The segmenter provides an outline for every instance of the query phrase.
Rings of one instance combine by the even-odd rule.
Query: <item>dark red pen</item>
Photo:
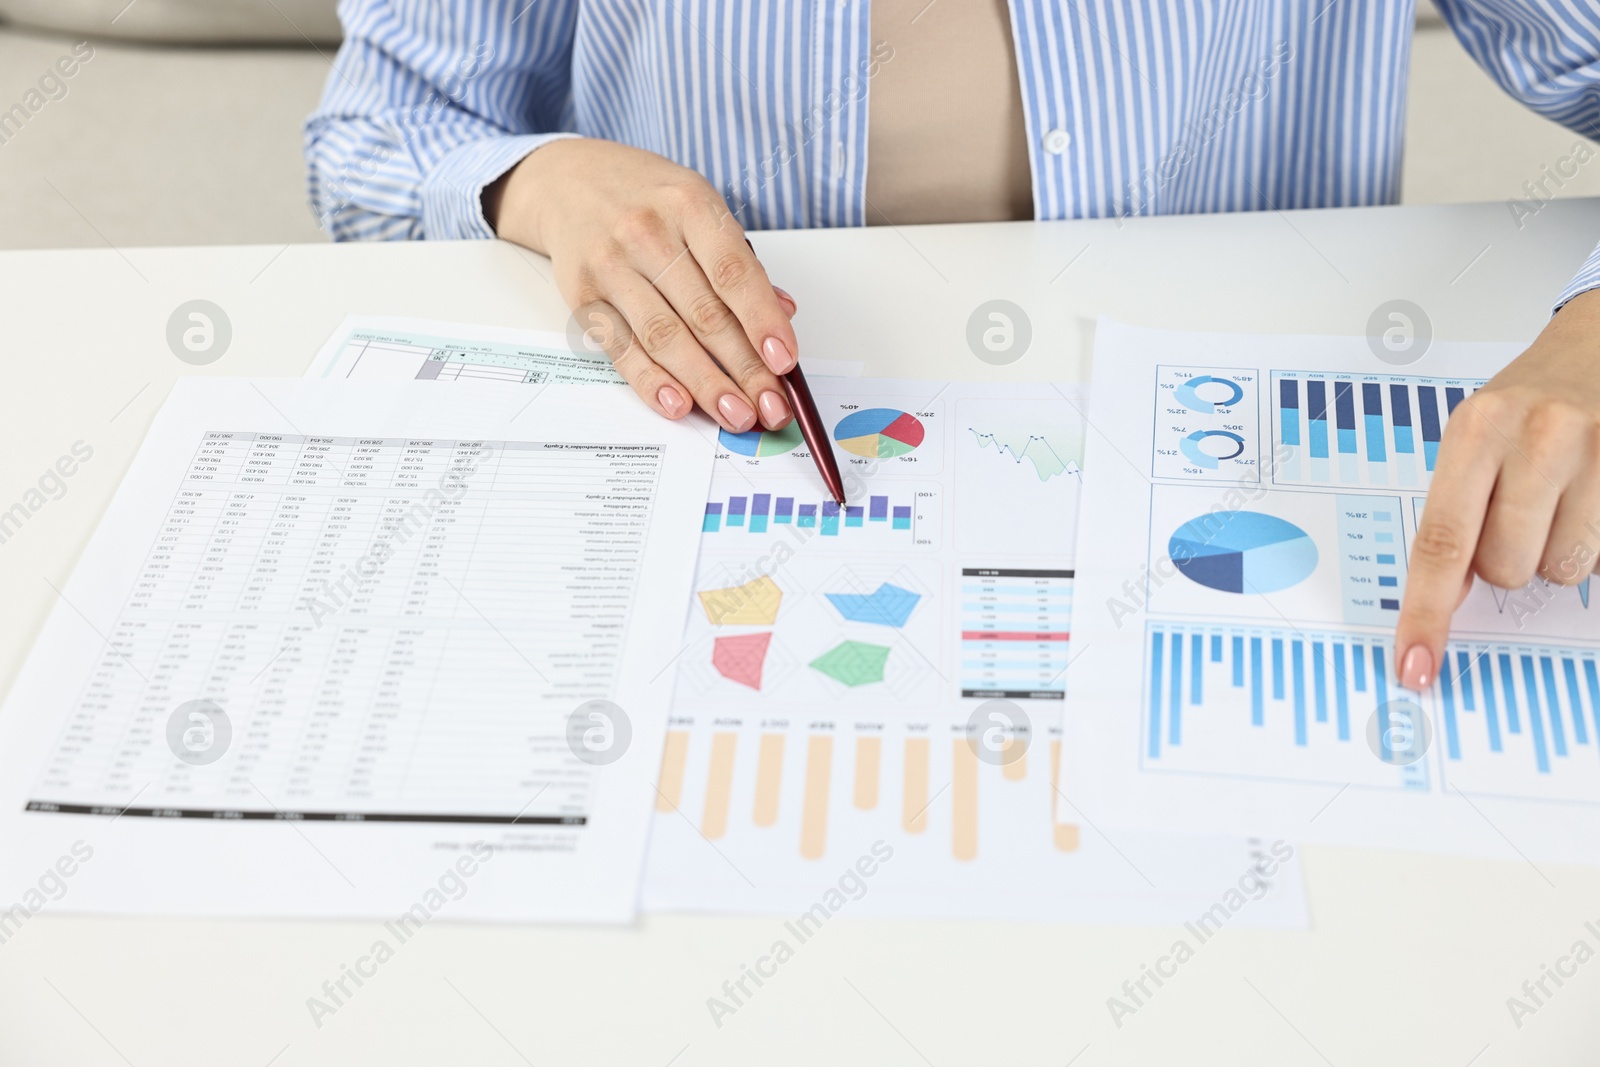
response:
[[[845,507],[846,499],[841,474],[834,456],[828,434],[798,361],[789,372],[778,376],[784,387],[793,414],[827,488],[841,508]],[[746,235],[745,242],[753,254],[755,248]]]
[[[832,450],[831,442],[804,375],[798,363],[788,372],[778,376],[784,387],[796,421],[828,490],[841,507],[847,503],[841,475]]]

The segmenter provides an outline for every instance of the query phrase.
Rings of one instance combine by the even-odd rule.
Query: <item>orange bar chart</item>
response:
[[[676,810],[681,797],[690,736],[687,731],[669,731],[666,738],[657,794],[656,807],[658,811],[670,812]]]
[[[1062,741],[1056,740],[1051,742],[1051,760],[1052,810],[1055,814],[1053,830],[1054,845],[1060,851],[1069,852],[1079,848],[1080,839],[1079,829],[1076,825],[1060,821],[1060,803],[1059,778]]]
[[[951,785],[952,809],[952,853],[956,859],[966,861],[976,858],[978,843],[977,808],[978,761],[972,745],[963,736],[952,740],[952,770]]]
[[[877,736],[862,736],[857,738],[854,786],[854,806],[859,810],[871,810],[877,807],[879,796],[879,784],[881,749],[881,738]]]
[[[883,790],[900,777],[899,822],[902,833],[922,835],[935,820],[934,811],[950,813],[949,853],[956,861],[969,862],[978,859],[980,830],[979,794],[982,779],[1013,784],[998,787],[1008,791],[1029,780],[1030,766],[1042,774],[1048,758],[1051,845],[1056,852],[1071,853],[1081,848],[1081,829],[1070,820],[1071,806],[1059,793],[1063,742],[1052,738],[1048,752],[1034,756],[1011,747],[1026,744],[1021,739],[1009,739],[1003,761],[990,770],[964,734],[951,738],[949,770],[933,767],[931,738],[922,732],[908,736],[896,747],[904,762],[898,769],[881,732],[858,732],[849,746],[839,750],[832,732],[791,733],[769,728],[748,739],[737,729],[722,728],[699,734],[680,729],[668,731],[658,789],[657,811],[676,812],[685,801],[699,808],[699,832],[709,841],[726,840],[744,803],[753,803],[749,814],[754,826],[797,837],[800,856],[811,861],[827,855],[831,817],[845,818],[847,827],[855,827],[855,817],[833,809],[834,789],[849,784],[851,812],[872,813],[883,807]],[[755,744],[754,802],[735,798],[740,747]],[[788,813],[782,812],[785,774],[799,774],[798,790],[791,787]],[[854,763],[834,771],[835,754]],[[785,768],[786,758],[802,759],[804,764]],[[697,787],[703,774],[703,796]],[[697,782],[685,781],[692,772]]]
[[[903,804],[902,827],[906,833],[919,834],[927,828],[930,741],[926,736],[906,738],[903,778]]]
[[[1027,773],[1026,742],[1014,737],[1007,740],[1002,753],[1002,774],[1005,779],[1011,781],[1024,781]]]
[[[808,859],[817,859],[824,855],[826,846],[833,738],[830,734],[813,734],[809,739],[801,827],[801,855]]]
[[[785,741],[785,735],[777,733],[763,733],[760,739],[753,818],[756,825],[765,827],[774,826],[778,819]]]
[[[701,830],[708,839],[722,838],[727,830],[729,808],[738,735],[730,731],[718,731],[713,735],[707,788]]]

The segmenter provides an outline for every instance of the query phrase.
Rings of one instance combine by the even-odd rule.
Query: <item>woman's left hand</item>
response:
[[[1591,575],[1600,551],[1600,289],[1573,298],[1551,320],[1531,347],[1485,385],[1458,405],[1447,423],[1410,563],[1395,645],[1398,682],[1414,691],[1429,687],[1442,664],[1452,616],[1477,576],[1504,589],[1520,588],[1537,575],[1550,583],[1572,585]]]

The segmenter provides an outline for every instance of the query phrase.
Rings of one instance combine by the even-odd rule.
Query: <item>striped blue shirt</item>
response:
[[[869,88],[893,49],[871,40],[867,0],[340,0],[346,39],[306,132],[311,207],[335,239],[492,237],[480,207],[481,189],[543,143],[561,136],[597,136],[649,149],[701,173],[720,190],[746,229],[863,225]],[[1399,197],[1413,0],[1008,0],[1030,150],[1035,218],[1048,219],[1386,204]],[[1600,132],[1600,4],[1593,0],[1438,0],[1438,7],[1470,54],[1505,90],[1534,110],[1587,136]],[[1561,298],[1600,284],[1600,250]]]

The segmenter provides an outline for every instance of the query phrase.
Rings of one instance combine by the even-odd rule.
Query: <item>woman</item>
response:
[[[1398,195],[1413,0],[555,0],[342,0],[346,39],[306,136],[313,206],[335,238],[504,237],[552,257],[560,290],[573,308],[615,308],[628,327],[607,340],[615,364],[648,405],[674,419],[698,405],[729,431],[779,427],[791,418],[776,378],[797,360],[792,299],[773,286],[742,236],[745,229],[1388,204]],[[1502,587],[1586,577],[1600,546],[1600,298],[1600,254],[1555,301],[1558,310],[1541,337],[1450,421],[1411,563],[1396,647],[1399,681],[1417,689],[1431,685],[1454,611],[1475,573]],[[1600,6],[1593,0],[1436,0],[1463,45],[1505,89],[1542,114],[1588,134],[1600,130]]]

